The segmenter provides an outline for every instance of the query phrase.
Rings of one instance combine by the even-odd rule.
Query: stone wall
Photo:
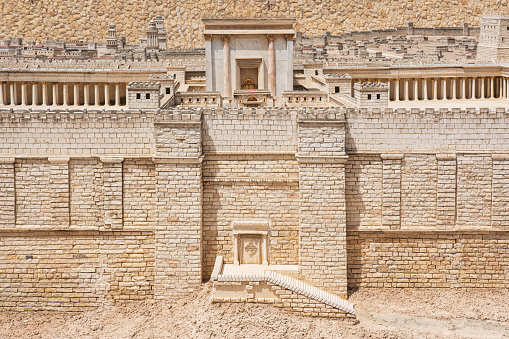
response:
[[[345,112],[333,110],[220,110],[204,109],[200,112],[189,110],[123,113],[86,116],[67,113],[52,117],[9,112],[0,116],[2,137],[0,164],[0,277],[0,307],[11,309],[80,309],[111,301],[158,298],[189,292],[210,276],[216,256],[223,255],[227,264],[233,261],[232,223],[263,219],[269,226],[269,264],[298,264],[301,275],[311,284],[344,296],[348,287],[507,287],[509,258],[507,232],[509,225],[509,193],[508,113],[501,111],[406,111],[382,113],[353,110]],[[60,142],[61,135],[74,135],[79,142]],[[123,148],[120,139],[133,144],[133,149]]]
[[[386,288],[408,287],[421,288],[507,288],[509,273],[509,238],[507,232],[488,232],[484,231],[468,232],[453,232],[449,231],[437,232],[414,232],[401,231],[397,232],[348,232],[348,282],[349,288],[367,287]]]
[[[33,1],[17,1],[3,2],[0,8],[3,24],[0,28],[0,40],[13,36],[38,41],[76,38],[85,40],[106,41],[108,25],[115,22],[118,35],[125,35],[130,42],[137,42],[139,37],[144,36],[149,20],[160,14],[165,18],[165,28],[168,34],[169,47],[185,48],[203,46],[203,26],[201,20],[205,15],[215,17],[291,17],[297,18],[296,30],[304,31],[308,35],[320,35],[326,31],[336,34],[352,31],[392,28],[404,26],[407,21],[412,21],[416,27],[453,26],[461,26],[464,21],[472,26],[478,26],[483,13],[503,14],[508,11],[508,5],[502,2],[468,0],[460,4],[425,0],[397,2],[386,0],[379,2],[364,3],[347,0],[339,2],[308,1],[304,3],[294,0],[281,2],[271,1],[216,2],[210,1],[186,1],[172,3],[152,0],[135,2],[126,0],[104,1],[88,1],[84,2],[39,0]]]

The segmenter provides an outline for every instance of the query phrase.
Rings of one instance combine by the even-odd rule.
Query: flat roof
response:
[[[230,35],[239,34],[295,34],[294,25],[296,19],[278,18],[244,18],[240,19],[203,19],[203,21],[205,28],[204,34],[232,34]]]

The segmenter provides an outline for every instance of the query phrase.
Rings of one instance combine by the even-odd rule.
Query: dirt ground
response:
[[[211,284],[205,284],[202,289],[190,297],[173,300],[139,302],[120,305],[109,305],[85,312],[0,312],[0,338],[211,338],[420,338],[509,338],[509,290],[476,290],[472,291],[419,289],[361,289],[353,293],[349,299],[356,305],[359,318],[342,320],[303,317],[270,305],[254,304],[214,304],[210,302]]]

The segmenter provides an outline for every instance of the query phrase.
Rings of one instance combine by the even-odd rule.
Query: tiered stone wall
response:
[[[224,255],[226,263],[233,261],[232,223],[237,220],[263,219],[269,221],[269,264],[298,264],[303,277],[313,285],[345,296],[347,286],[390,287],[506,287],[509,261],[506,238],[509,225],[509,156],[507,140],[509,114],[504,111],[392,111],[380,112],[319,110],[310,114],[296,110],[207,110],[201,111],[140,111],[125,113],[64,114],[0,112],[2,138],[0,164],[0,282],[0,306],[11,309],[79,309],[110,301],[163,297],[188,292],[209,277],[216,255]]]
[[[115,22],[118,35],[125,35],[130,42],[137,42],[139,37],[144,36],[149,20],[160,14],[165,18],[165,28],[168,34],[169,47],[184,48],[203,46],[202,27],[201,19],[205,16],[222,17],[293,17],[297,19],[296,29],[310,35],[320,35],[326,31],[336,34],[352,31],[391,28],[405,26],[407,21],[413,21],[415,27],[460,26],[465,22],[472,26],[478,26],[483,13],[505,14],[508,10],[508,5],[502,2],[484,1],[468,1],[461,4],[445,2],[434,2],[426,0],[396,2],[388,0],[366,4],[348,0],[326,3],[322,1],[310,0],[303,3],[295,0],[281,2],[275,1],[242,1],[233,3],[229,2],[200,1],[162,2],[153,0],[136,2],[123,0],[78,3],[73,1],[51,1],[47,0],[33,1],[16,0],[3,3],[0,9],[3,22],[0,28],[0,39],[16,36],[40,42],[48,39],[57,40],[76,38],[89,41],[106,41],[108,25]]]

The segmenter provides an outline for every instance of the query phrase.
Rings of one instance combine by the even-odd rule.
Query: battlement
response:
[[[388,84],[383,82],[358,82],[354,84],[354,89],[359,90],[371,90],[376,91],[388,89]]]
[[[145,82],[129,82],[128,87],[129,90],[159,90],[161,85],[161,82],[157,81],[158,82],[152,81],[149,81]]]
[[[402,117],[422,118],[425,119],[433,117],[434,119],[449,118],[474,117],[488,119],[489,119],[499,116],[509,116],[509,108],[505,108],[501,107],[497,108],[434,108],[429,108],[357,108],[346,108],[347,116],[348,117],[360,116],[368,118],[376,116],[379,117],[393,117],[397,116]]]

